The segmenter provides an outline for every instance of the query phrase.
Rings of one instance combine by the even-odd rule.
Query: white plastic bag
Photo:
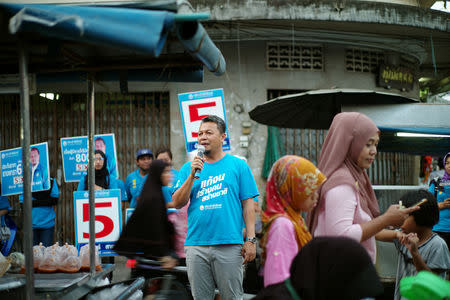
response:
[[[90,259],[89,248],[89,244],[87,244],[80,248],[79,256],[81,261],[81,270],[84,271],[89,271],[90,269]],[[101,262],[97,247],[95,249],[95,266],[97,271],[101,270]]]
[[[3,256],[1,252],[0,253],[0,277],[1,277],[7,272],[11,265],[9,261]]]

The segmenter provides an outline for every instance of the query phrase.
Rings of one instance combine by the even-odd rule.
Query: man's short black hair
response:
[[[165,147],[161,147],[163,148],[159,148],[156,152],[155,156],[156,160],[159,155],[160,154],[164,153],[168,153],[169,156],[172,161],[173,157],[172,159],[172,153],[170,149],[171,148]]]
[[[103,142],[103,143],[106,147],[106,144],[103,138],[99,137],[97,138],[95,138],[94,142],[99,141]]]
[[[202,124],[205,123],[209,122],[216,123],[218,129],[221,134],[225,133],[226,131],[226,127],[225,123],[223,119],[215,115],[210,115],[208,116],[203,118],[201,121]]]
[[[424,189],[421,189],[416,191],[411,191],[403,195],[400,199],[405,207],[410,207],[414,205],[423,199],[427,199],[427,201],[420,205],[420,209],[411,213],[415,221],[418,226],[432,227],[439,222],[439,210],[438,206],[437,201],[433,194]]]
[[[30,151],[30,152],[33,151],[37,151],[37,152],[40,156],[40,153],[38,149],[39,148],[33,147],[32,147]]]

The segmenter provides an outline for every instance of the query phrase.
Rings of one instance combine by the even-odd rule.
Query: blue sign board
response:
[[[111,256],[118,254],[112,250],[120,235],[122,229],[121,206],[120,199],[121,191],[118,189],[113,189],[109,190],[99,190],[95,191],[95,242],[99,249],[99,256]],[[88,191],[76,191],[73,193],[74,197],[75,243],[78,250],[89,242],[89,195]]]
[[[63,165],[63,170],[65,182],[79,182],[87,174],[88,158],[88,141],[87,136],[75,137],[61,138],[61,149]],[[102,150],[105,154],[107,158],[107,168],[111,176],[118,178],[117,158],[116,151],[115,138],[114,134],[103,134],[101,135],[95,135],[95,150]]]
[[[217,89],[213,90],[208,90],[188,93],[178,94],[178,96],[183,125],[186,148],[188,153],[195,151],[197,149],[198,143],[197,137],[199,128],[201,123],[201,119],[209,115],[215,115],[223,119],[226,125],[226,137],[223,143],[223,150],[230,150],[230,142],[226,117],[226,113],[224,100],[223,89]]]
[[[19,194],[23,193],[22,154],[22,147],[0,151],[1,188],[2,194],[4,196]],[[50,188],[49,166],[48,151],[48,142],[36,144],[30,146],[30,156],[31,174],[32,192],[47,190]]]

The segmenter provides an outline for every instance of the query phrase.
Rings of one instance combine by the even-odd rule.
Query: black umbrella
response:
[[[396,94],[379,92],[370,90],[350,89],[331,89],[329,90],[313,90],[302,93],[283,96],[278,97],[256,107],[249,112],[250,118],[257,122],[262,124],[286,128],[328,129],[335,115],[341,112],[342,105],[375,104],[391,104],[414,103],[419,101]]]

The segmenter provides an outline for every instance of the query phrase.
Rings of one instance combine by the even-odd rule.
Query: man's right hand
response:
[[[197,156],[196,155],[191,163],[191,173],[192,177],[194,177],[196,172],[196,170],[202,170],[205,159],[201,157]]]

